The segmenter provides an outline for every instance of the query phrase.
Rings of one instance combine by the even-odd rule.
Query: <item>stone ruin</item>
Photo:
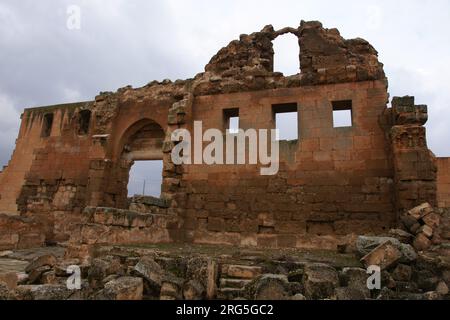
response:
[[[102,92],[92,101],[25,109],[15,150],[9,163],[0,174],[0,250],[14,250],[56,245],[66,247],[65,257],[87,263],[105,278],[114,282],[111,286],[129,285],[137,290],[131,297],[141,297],[142,281],[132,277],[136,272],[158,287],[162,297],[213,297],[211,283],[217,283],[217,266],[203,269],[211,274],[198,283],[198,276],[187,276],[185,266],[182,278],[190,282],[186,295],[182,285],[172,280],[164,291],[160,271],[156,280],[136,265],[139,259],[119,260],[117,270],[109,272],[104,260],[94,259],[104,246],[168,244],[193,245],[226,245],[249,248],[284,249],[337,249],[346,252],[358,247],[357,235],[396,235],[390,241],[370,240],[376,246],[357,250],[367,255],[363,259],[385,263],[387,268],[402,260],[398,236],[421,252],[450,239],[445,208],[450,207],[450,158],[437,158],[427,147],[426,136],[427,106],[415,104],[414,97],[394,97],[389,108],[388,80],[374,48],[362,38],[345,40],[336,29],[326,29],[317,21],[302,22],[298,28],[285,28],[277,31],[270,25],[250,35],[244,34],[219,51],[205,67],[205,71],[191,79],[154,81],[141,88],[123,87],[114,92]],[[171,153],[176,144],[170,139],[172,131],[182,128],[192,130],[194,121],[203,121],[203,128],[228,128],[230,117],[239,117],[240,128],[272,129],[276,127],[276,114],[295,111],[298,116],[298,140],[280,142],[280,170],[276,176],[260,176],[259,165],[177,165],[172,162]],[[142,160],[163,160],[161,198],[139,196],[129,199],[127,187],[130,169],[134,162]],[[306,290],[293,290],[288,277],[262,280],[263,284],[276,282],[287,297],[302,291],[309,298],[327,298],[335,289],[316,292],[315,274],[324,275],[331,287],[339,287],[339,274],[323,266],[305,266],[296,277],[307,277]],[[274,71],[273,40],[287,32],[298,37],[300,69],[298,74],[289,77]],[[224,263],[220,274],[231,274],[222,297],[229,298],[249,280],[263,273],[264,266],[235,266]],[[351,127],[338,128],[333,127],[333,111],[351,111]],[[46,261],[29,271],[45,267],[31,283],[45,283],[41,275],[55,271],[56,261]],[[118,298],[117,291],[100,286],[102,297]],[[165,264],[147,260],[142,267],[160,270]],[[444,277],[441,273],[428,289],[432,292]],[[427,213],[404,214],[419,205]],[[140,270],[127,274],[127,265]],[[250,299],[260,290],[252,286]],[[118,256],[108,251],[107,260]],[[114,273],[124,278],[107,278]],[[406,283],[412,277],[402,276]]]

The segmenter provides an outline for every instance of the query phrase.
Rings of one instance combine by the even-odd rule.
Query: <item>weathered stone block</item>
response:
[[[364,266],[368,267],[373,265],[378,266],[383,270],[388,268],[397,262],[402,258],[402,254],[390,241],[386,241],[360,260],[366,265]]]
[[[143,278],[127,277],[120,277],[105,284],[104,294],[107,299],[114,300],[142,300],[143,296]]]

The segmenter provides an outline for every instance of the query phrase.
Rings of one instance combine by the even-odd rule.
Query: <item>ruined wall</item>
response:
[[[127,187],[130,169],[134,161],[162,159],[164,164],[163,172],[162,197],[168,206],[155,211],[176,219],[165,239],[197,242],[268,246],[304,246],[316,236],[322,236],[320,245],[332,243],[337,237],[360,233],[378,233],[394,225],[399,212],[423,200],[434,204],[436,199],[436,173],[433,156],[427,149],[423,127],[426,110],[407,99],[399,100],[388,110],[387,80],[375,49],[364,39],[344,40],[336,29],[326,29],[318,22],[302,22],[298,28],[285,28],[277,31],[268,25],[259,32],[241,36],[219,51],[205,67],[205,71],[188,80],[152,82],[141,88],[124,87],[115,92],[100,93],[93,102],[25,110],[20,136],[10,165],[0,176],[0,210],[20,210],[22,215],[45,222],[46,241],[63,241],[84,221],[86,207],[128,209]],[[195,120],[203,120],[204,130],[210,128],[225,129],[224,109],[239,109],[240,128],[271,129],[275,126],[272,105],[288,103],[296,105],[299,121],[299,141],[282,142],[280,172],[275,176],[261,176],[258,166],[200,165],[174,165],[170,153],[177,143],[170,140],[172,131],[181,128],[191,129]],[[299,74],[287,77],[273,70],[273,39],[290,32],[299,38]],[[332,113],[334,103],[351,103],[352,128],[333,128]],[[131,226],[120,225],[115,228],[94,219],[88,222],[110,232],[105,239],[120,239],[125,243],[128,235],[142,234],[143,230],[132,232],[123,229]],[[53,125],[47,137],[42,137],[50,112],[53,116]],[[91,112],[88,126],[80,121],[84,111]],[[118,212],[128,215],[127,211],[107,210],[108,214]],[[117,228],[123,236],[114,236]]]
[[[437,202],[439,207],[444,208],[450,208],[450,158],[437,158],[436,160],[437,168]]]
[[[32,162],[35,157],[33,150],[39,147],[44,142],[41,138],[42,124],[43,119],[42,115],[36,115],[25,111],[21,118],[22,120],[16,144],[15,149],[7,166],[4,167],[0,177],[0,209],[2,213],[18,214],[19,210],[16,201],[19,195],[25,180],[25,175],[30,169]]]
[[[300,246],[306,235],[345,235],[353,233],[381,232],[396,223],[393,202],[393,169],[390,159],[389,142],[380,123],[380,118],[386,106],[387,97],[386,86],[383,81],[377,81],[315,87],[284,89],[246,93],[197,97],[194,102],[194,119],[203,121],[204,130],[211,128],[224,128],[224,109],[239,108],[240,127],[245,130],[249,128],[261,129],[274,127],[272,105],[283,103],[297,103],[300,134],[299,141],[282,141],[280,148],[281,163],[279,173],[274,176],[261,176],[257,165],[192,165],[187,167],[182,181],[187,185],[188,199],[184,226],[188,230],[188,237],[195,241],[218,242],[272,246]],[[353,126],[346,128],[333,128],[332,101],[352,100]]]
[[[391,116],[392,125],[390,132],[395,172],[396,198],[396,206],[399,213],[425,202],[430,202],[434,207],[436,204],[436,182],[437,170],[433,153],[428,149],[426,139],[426,129],[423,125],[428,121],[427,105],[415,105],[414,97],[407,96],[402,98],[394,97],[392,101],[392,109],[386,110]]]

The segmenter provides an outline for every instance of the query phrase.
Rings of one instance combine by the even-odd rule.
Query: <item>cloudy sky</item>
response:
[[[378,51],[389,79],[391,96],[402,95],[416,95],[416,103],[429,105],[428,139],[431,150],[438,156],[450,156],[450,113],[444,111],[450,107],[450,43],[448,34],[450,30],[450,0],[311,1],[235,0],[220,1],[212,0],[167,0],[163,1],[127,0],[1,0],[0,5],[0,129],[0,164],[6,164],[10,157],[18,130],[20,112],[27,107],[77,101],[90,100],[100,91],[112,91],[129,84],[137,88],[153,80],[189,78],[202,71],[211,56],[241,34],[260,30],[265,24],[273,24],[275,28],[299,25],[300,20],[320,20],[326,28],[337,27],[345,38],[361,37],[371,42]],[[275,44],[277,69],[293,74],[297,65],[298,48],[293,40],[286,37]],[[67,28],[67,8],[72,5],[78,6],[82,12],[80,29],[71,30]]]

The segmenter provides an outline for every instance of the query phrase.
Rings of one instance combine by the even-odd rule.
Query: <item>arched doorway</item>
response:
[[[119,197],[121,200],[121,206],[125,206],[128,202],[128,197],[139,195],[159,197],[161,193],[163,162],[163,154],[162,149],[165,136],[165,132],[159,124],[150,119],[143,119],[132,125],[123,135],[120,146],[120,155],[121,171],[120,176],[122,183],[122,191]]]

